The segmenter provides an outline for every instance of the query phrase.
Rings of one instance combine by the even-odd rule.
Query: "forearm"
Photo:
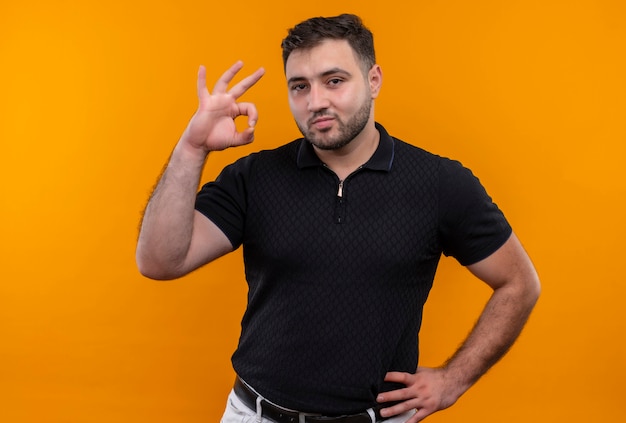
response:
[[[487,258],[468,266],[469,270],[493,289],[493,293],[474,327],[462,345],[444,365],[438,368],[418,368],[416,373],[388,372],[384,381],[400,383],[406,387],[379,394],[377,401],[381,403],[399,401],[396,405],[381,410],[381,415],[387,417],[397,415],[411,409],[418,410],[407,422],[416,423],[433,413],[451,406],[492,366],[505,354],[518,337],[528,318],[538,298],[540,291],[539,279],[532,263],[515,235],[512,234],[505,244]]]
[[[461,346],[443,367],[450,386],[457,389],[456,395],[460,396],[468,389],[500,359],[509,349],[518,337],[524,326],[537,300],[539,293],[538,283],[533,280],[528,282],[506,285],[494,290],[480,317],[471,332]]]
[[[136,255],[137,262],[140,272],[149,277],[157,279],[168,279],[179,276],[184,273],[182,269],[190,247],[193,231],[194,209],[195,198],[206,157],[206,153],[192,148],[180,141],[172,153],[171,157],[153,192],[144,212],[140,229]]]
[[[237,99],[259,80],[265,71],[261,68],[228,89],[228,85],[244,64],[239,61],[232,66],[221,76],[215,85],[211,95],[206,88],[206,69],[202,66],[198,70],[197,89],[199,103],[198,108],[174,150],[144,212],[137,246],[136,259],[140,272],[153,279],[174,279],[232,250],[232,246],[222,230],[194,211],[195,198],[203,168],[209,151],[218,151],[252,142],[254,137],[254,127],[259,116],[253,103],[238,103]],[[240,132],[236,129],[235,120],[238,116],[247,116],[249,127]]]

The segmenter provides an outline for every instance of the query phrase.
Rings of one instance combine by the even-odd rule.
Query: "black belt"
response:
[[[277,423],[299,423],[299,416],[301,413],[282,408],[263,399],[261,402],[262,416]],[[334,417],[329,416],[313,415],[305,414],[304,421],[307,423],[372,423],[372,419],[367,411],[358,414],[338,416]],[[258,395],[237,377],[234,386],[234,391],[241,401],[252,410],[256,410],[256,403]],[[380,407],[373,408],[375,416],[377,422],[384,420],[379,413]]]

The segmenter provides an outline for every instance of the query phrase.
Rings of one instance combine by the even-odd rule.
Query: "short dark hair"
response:
[[[376,63],[373,37],[372,33],[363,23],[360,17],[352,14],[342,14],[334,17],[314,17],[299,23],[288,31],[288,36],[281,42],[283,62],[285,70],[288,57],[296,49],[309,49],[318,45],[327,39],[346,40],[352,48],[361,62],[366,72]]]

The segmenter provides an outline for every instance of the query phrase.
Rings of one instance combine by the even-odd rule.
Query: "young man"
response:
[[[504,217],[472,173],[458,163],[429,153],[390,136],[374,119],[374,102],[382,86],[382,72],[375,60],[372,34],[355,15],[310,19],[292,28],[282,45],[290,108],[304,137],[270,151],[255,153],[225,168],[217,179],[196,192],[208,153],[252,142],[258,112],[252,103],[237,103],[237,99],[263,76],[262,68],[228,89],[242,63],[231,66],[208,93],[202,66],[198,75],[199,106],[173,152],[167,166],[145,210],[137,248],[137,262],[142,275],[157,279],[175,279],[243,245],[249,294],[239,345],[231,360],[238,376],[223,419],[225,423],[255,418],[278,422],[362,423],[381,421],[414,423],[451,405],[510,348],[522,329],[540,293],[538,277],[526,253]],[[494,291],[470,335],[445,364],[438,368],[418,368],[418,335],[425,303],[442,253],[453,256]],[[233,121],[239,116],[247,116],[249,127],[238,133]]]

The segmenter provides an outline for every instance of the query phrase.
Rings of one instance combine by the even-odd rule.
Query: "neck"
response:
[[[344,180],[348,176],[369,160],[378,147],[380,134],[373,124],[367,126],[360,134],[347,145],[341,148],[333,150],[324,150],[314,147],[314,149],[319,158],[338,176],[340,180]]]

